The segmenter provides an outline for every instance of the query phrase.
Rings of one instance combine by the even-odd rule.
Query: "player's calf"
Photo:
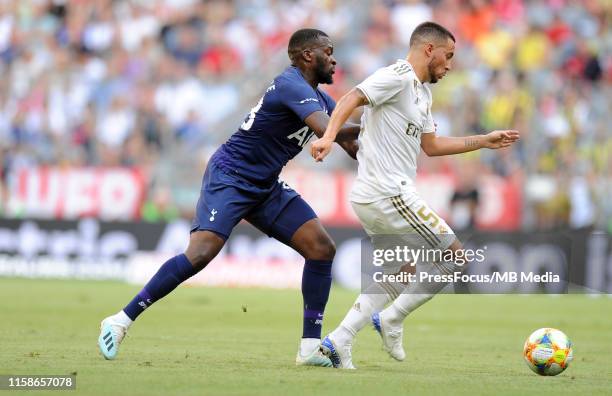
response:
[[[304,223],[296,230],[291,239],[291,246],[305,258],[301,287],[303,299],[303,333],[296,363],[301,364],[304,360],[320,362],[318,347],[320,343],[324,312],[329,296],[332,280],[332,263],[335,253],[335,245],[317,218],[312,218]],[[311,357],[305,359],[300,357]]]
[[[207,265],[219,252],[225,241],[216,234],[208,231],[192,233],[186,254],[180,254],[166,261],[138,294],[120,311],[116,314],[103,320],[101,326],[101,332],[98,343],[101,352],[106,359],[114,359],[117,354],[119,345],[132,322],[143,312],[154,303],[164,297],[172,291],[180,284],[192,276]]]

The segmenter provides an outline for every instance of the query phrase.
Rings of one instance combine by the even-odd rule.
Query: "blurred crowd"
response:
[[[499,152],[485,151],[454,158],[421,159],[420,171],[457,173],[457,169],[476,168],[471,177],[458,177],[458,190],[469,197],[483,174],[495,174],[513,181],[523,190],[524,228],[544,230],[566,227],[612,229],[612,114],[612,5],[609,0],[413,0],[395,1],[175,0],[0,0],[0,173],[5,190],[13,171],[25,166],[140,166],[151,176],[147,203],[143,212],[145,219],[156,220],[190,213],[198,193],[201,174],[208,155],[238,127],[271,78],[287,65],[286,46],[292,31],[305,26],[326,30],[334,42],[338,68],[334,85],[323,87],[336,98],[377,69],[405,56],[411,31],[421,22],[432,19],[448,27],[457,36],[457,51],[452,72],[433,88],[434,116],[439,134],[461,136],[498,129],[517,129],[523,134],[519,146]],[[354,162],[337,155],[327,167],[354,169]],[[313,166],[309,158],[302,154],[293,166]]]

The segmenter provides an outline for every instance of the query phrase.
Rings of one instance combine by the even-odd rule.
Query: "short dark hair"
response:
[[[450,38],[453,42],[457,42],[454,36],[448,29],[434,22],[424,22],[417,26],[411,35],[409,43],[411,47],[417,43],[422,41],[426,39],[430,39],[443,40]]]
[[[326,33],[320,30],[316,29],[308,28],[300,29],[293,33],[289,41],[288,48],[288,52],[289,58],[293,61],[295,56],[304,49],[315,42],[321,37],[329,37]]]

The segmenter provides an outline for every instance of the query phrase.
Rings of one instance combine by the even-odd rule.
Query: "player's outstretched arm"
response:
[[[339,144],[347,153],[351,158],[356,159],[356,154],[358,150],[358,146],[356,140],[358,138],[360,131],[360,125],[352,123],[344,123],[340,129],[334,141]],[[322,137],[330,121],[330,117],[323,111],[316,111],[307,117],[304,121],[315,133],[318,138]]]
[[[329,124],[331,119],[324,111],[316,111],[308,116],[304,121],[309,128],[313,130],[316,136],[320,138],[324,135],[325,131]],[[360,125],[352,123],[344,123],[341,127],[334,141],[338,143],[354,140],[358,138],[360,130]]]
[[[343,126],[355,109],[368,103],[367,99],[363,93],[357,88],[353,88],[338,101],[323,135],[312,144],[311,149],[311,156],[318,162],[322,161],[331,151],[332,143],[337,140]]]
[[[428,156],[439,156],[463,153],[477,150],[482,148],[497,149],[508,147],[520,139],[519,132],[514,130],[502,130],[491,132],[485,135],[476,135],[465,137],[442,137],[438,136],[434,133],[425,133],[421,135],[421,147]]]

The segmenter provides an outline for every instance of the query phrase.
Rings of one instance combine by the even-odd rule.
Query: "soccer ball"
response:
[[[542,328],[535,331],[529,336],[524,345],[523,355],[526,362],[530,369],[539,375],[548,376],[554,376],[559,374],[566,369],[573,358],[573,350],[571,341],[564,333],[559,330],[551,328]]]

